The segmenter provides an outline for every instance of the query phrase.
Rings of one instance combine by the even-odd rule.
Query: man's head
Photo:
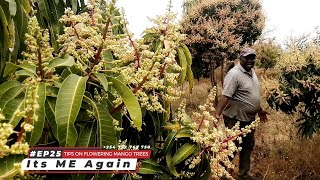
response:
[[[243,49],[240,53],[240,62],[241,66],[247,71],[250,71],[253,67],[255,63],[256,53],[254,49],[250,48],[247,48]]]

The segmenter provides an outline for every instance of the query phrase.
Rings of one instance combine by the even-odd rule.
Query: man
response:
[[[260,104],[260,91],[259,82],[257,77],[253,69],[255,63],[256,53],[254,49],[246,48],[241,51],[240,56],[240,63],[231,69],[227,74],[224,81],[222,95],[218,103],[216,110],[216,117],[219,119],[223,119],[226,127],[231,128],[239,121],[240,123],[240,128],[244,127],[254,121],[257,113],[262,121],[266,121],[266,112],[261,109]],[[241,143],[242,150],[240,151],[239,168],[238,179],[253,179],[248,173],[250,169],[250,156],[254,146],[254,131],[246,135],[248,136],[242,138],[242,145]]]

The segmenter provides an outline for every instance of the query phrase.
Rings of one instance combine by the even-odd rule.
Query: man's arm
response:
[[[222,119],[222,118],[221,114],[224,109],[228,103],[230,99],[235,93],[238,87],[238,83],[236,74],[234,71],[230,70],[225,77],[224,80],[222,94],[217,105],[215,114],[217,119]]]
[[[221,95],[221,96],[216,109],[216,113],[214,114],[216,114],[216,118],[220,119],[221,118],[221,114],[224,109],[228,103],[230,98],[230,97],[223,95]]]

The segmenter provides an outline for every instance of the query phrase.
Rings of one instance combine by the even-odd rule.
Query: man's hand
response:
[[[259,117],[261,122],[267,122],[268,118],[267,120],[267,115],[271,115],[269,113],[263,110],[261,110],[258,114]]]
[[[215,114],[215,118],[219,121],[223,121],[223,117],[222,114],[218,115],[220,114]]]

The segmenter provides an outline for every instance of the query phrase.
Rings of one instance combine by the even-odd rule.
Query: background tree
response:
[[[307,45],[303,44],[305,48],[301,51],[297,46],[293,46],[282,55],[276,66],[280,71],[280,77],[276,80],[270,80],[265,84],[267,91],[267,101],[270,106],[275,109],[290,114],[296,113],[299,117],[297,120],[299,131],[303,136],[310,137],[316,133],[318,133],[320,129],[320,65],[319,61],[320,53],[320,45],[311,44]]]
[[[252,45],[261,34],[264,27],[265,17],[262,12],[261,3],[257,0],[222,0],[218,1],[204,0],[186,0],[184,4],[184,17],[181,24],[183,33],[187,34],[188,37],[186,41],[190,48],[194,59],[192,66],[195,77],[199,79],[201,77],[211,77],[211,81],[213,85],[216,84],[213,71],[216,67],[221,66],[222,70],[222,79],[223,81],[224,61],[232,61],[236,59],[242,46],[247,45]]]
[[[257,61],[256,65],[260,68],[263,68],[265,72],[268,68],[273,68],[276,64],[281,54],[281,50],[282,52],[280,45],[276,44],[273,40],[269,39],[269,40],[256,43],[253,47],[257,52]]]
[[[311,43],[311,41],[310,34],[301,34],[303,35],[296,36],[290,35],[284,42],[284,44],[285,48],[289,49],[296,48],[300,50],[302,50],[308,47],[307,45]],[[315,36],[314,41],[316,43],[317,36],[316,38]]]

